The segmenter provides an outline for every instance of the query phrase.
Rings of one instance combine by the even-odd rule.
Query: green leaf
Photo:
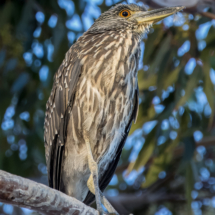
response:
[[[13,12],[14,5],[13,4],[11,1],[7,1],[7,2],[4,7],[4,8],[0,10],[0,21],[1,19],[0,25],[0,29],[8,22],[11,17],[11,15]]]
[[[181,106],[182,106],[190,99],[194,92],[194,90],[197,86],[199,81],[202,77],[202,75],[203,75],[201,66],[197,65],[194,70],[193,73],[189,76],[189,80],[187,81],[185,91],[185,95],[181,97],[177,103],[175,108],[177,109]],[[181,94],[181,90],[183,89],[179,88],[179,94]]]
[[[151,75],[148,77],[144,77],[144,71],[140,70],[138,73],[138,82],[139,90],[145,90],[149,88],[151,86],[156,86],[157,80],[157,75]]]
[[[172,85],[177,81],[179,73],[181,69],[181,67],[178,67],[176,68],[167,76],[165,82],[164,80],[164,84],[163,88],[166,89],[168,89],[166,88]]]
[[[148,134],[144,144],[138,156],[138,157],[134,163],[130,163],[128,170],[129,172],[134,169],[137,170],[138,170],[147,163],[147,162],[151,156],[153,152],[156,145],[156,140],[155,135],[157,127],[157,125],[156,125],[149,134]]]
[[[214,98],[215,94],[214,91],[214,87],[211,81],[210,76],[210,69],[209,65],[205,64],[204,67],[205,80],[204,81],[204,91],[207,97],[208,102],[211,108],[211,113],[209,123],[209,127],[213,126],[212,125],[215,113],[215,103]]]
[[[191,193],[193,189],[194,183],[193,173],[191,163],[190,161],[188,164],[187,162],[186,169],[186,175],[185,188],[186,198],[187,200],[188,214],[192,214],[191,208],[191,204],[192,200]]]
[[[159,68],[159,67],[162,62],[162,61],[166,61],[164,59],[167,52],[169,51],[172,37],[171,35],[168,35],[162,42],[159,49],[156,54],[155,59],[154,57],[153,63],[149,69],[148,73],[151,75],[151,74],[155,74],[156,73],[156,69]]]

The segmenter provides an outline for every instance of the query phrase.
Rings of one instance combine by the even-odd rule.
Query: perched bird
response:
[[[52,91],[46,105],[46,110],[44,128],[44,134],[47,166],[49,182],[49,186],[76,198],[86,204],[90,204],[96,199],[97,208],[101,215],[105,213],[102,207],[102,203],[111,214],[118,214],[103,195],[102,193],[109,183],[113,175],[120,157],[121,152],[133,121],[135,122],[138,112],[138,86],[137,77],[138,65],[140,54],[140,43],[144,34],[152,24],[183,9],[183,7],[177,7],[160,9],[148,11],[143,7],[133,4],[128,5],[124,4],[118,4],[102,14],[95,22],[88,31],[86,31],[68,51],[63,62],[54,76],[54,81]]]

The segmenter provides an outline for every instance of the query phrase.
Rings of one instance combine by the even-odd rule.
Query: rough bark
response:
[[[48,187],[42,184],[37,183],[28,179],[23,178],[15,175],[13,175],[4,171],[0,170],[0,202],[11,204],[15,206],[23,207],[31,209],[43,214],[52,215],[57,214],[66,215],[64,214],[75,215],[95,215],[99,213],[96,210],[84,204],[76,199],[66,195],[61,192]]]

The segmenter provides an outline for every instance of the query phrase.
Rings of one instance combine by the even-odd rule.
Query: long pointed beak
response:
[[[153,10],[149,11],[140,12],[136,14],[135,14],[133,18],[138,22],[138,24],[146,23],[150,23],[152,24],[157,22],[179,11],[180,11],[186,7],[180,6],[182,7],[170,7],[158,9]]]

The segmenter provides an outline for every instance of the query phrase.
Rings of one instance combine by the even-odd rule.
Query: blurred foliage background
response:
[[[142,52],[139,68],[140,107],[137,123],[133,125],[116,172],[105,193],[109,200],[116,208],[122,214],[168,215],[192,214],[197,215],[210,215],[215,214],[215,96],[215,20],[203,15],[210,13],[213,19],[214,8],[207,5],[202,9],[203,13],[179,13],[156,24],[144,38],[141,44]],[[0,0],[0,7],[0,140],[0,169],[47,184],[47,176],[44,152],[43,133],[43,126],[45,105],[51,91],[53,75],[57,70],[70,46],[92,25],[94,21],[103,12],[119,1],[102,0]],[[0,214],[8,214],[19,215],[36,213],[29,210],[0,203]],[[137,1],[126,1],[131,4]]]

